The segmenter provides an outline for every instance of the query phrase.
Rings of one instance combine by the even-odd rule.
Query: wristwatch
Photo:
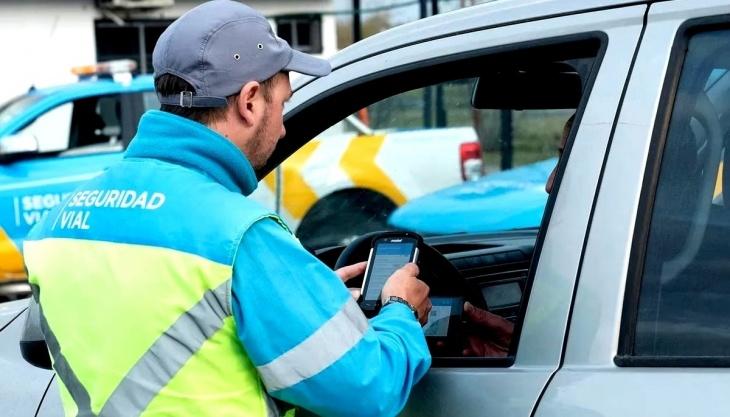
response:
[[[383,307],[387,306],[388,304],[395,303],[399,303],[404,305],[408,307],[413,313],[416,319],[419,320],[419,317],[418,312],[415,307],[406,300],[400,297],[396,296],[389,296],[383,305]]]

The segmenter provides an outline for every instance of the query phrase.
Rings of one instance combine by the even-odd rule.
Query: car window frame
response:
[[[615,365],[622,367],[730,367],[730,356],[661,356],[635,355],[634,351],[641,291],[645,267],[648,244],[663,159],[674,109],[675,101],[691,38],[697,34],[718,30],[730,30],[730,15],[717,15],[715,16],[690,19],[678,27],[671,49],[666,75],[659,102],[657,115],[654,124],[642,186],[630,251],[622,311],[617,352],[613,360]]]
[[[2,118],[0,118],[0,125],[9,124],[17,117],[47,97],[43,94],[35,92],[31,92],[13,98],[0,106],[0,117],[7,112],[13,107],[21,105],[21,110],[14,113],[3,124]]]
[[[578,129],[604,58],[608,45],[608,35],[601,31],[590,31],[568,35],[544,38],[532,41],[511,43],[449,55],[437,57],[390,68],[340,84],[304,102],[285,114],[284,119],[288,139],[279,142],[275,150],[264,167],[256,172],[260,181],[309,140],[299,143],[291,137],[303,136],[312,139],[330,125],[312,128],[306,115],[320,106],[327,106],[328,100],[335,101],[341,106],[339,112],[329,116],[328,120],[334,123],[352,113],[341,109],[346,107],[343,102],[345,98],[359,97],[351,91],[359,89],[366,91],[372,83],[409,74],[416,73],[424,68],[430,68],[458,63],[489,56],[523,53],[531,49],[557,47],[584,42],[597,42],[594,60],[591,70],[587,77],[580,102],[575,111],[574,123],[567,140],[563,155],[556,168],[556,176],[553,190],[548,197],[536,240],[533,254],[528,271],[512,342],[507,357],[461,358],[433,358],[432,368],[508,368],[514,364],[521,337],[522,329],[545,237],[548,222],[551,216]],[[388,94],[377,95],[373,100],[361,100],[356,107],[360,108],[411,89],[466,77],[461,75],[423,80],[419,86],[396,90]]]
[[[61,150],[41,152],[10,159],[9,162],[14,162],[30,160],[42,160],[54,158],[60,158],[82,156],[91,156],[101,154],[117,153],[125,150],[136,133],[138,123],[145,111],[144,108],[143,95],[148,92],[144,90],[120,91],[99,94],[93,94],[80,96],[57,102],[51,107],[14,130],[14,134],[21,132],[46,115],[61,107],[70,103],[74,105],[76,101],[92,98],[119,96],[120,109],[121,113],[119,117],[120,133],[118,140],[114,142],[71,147]]]

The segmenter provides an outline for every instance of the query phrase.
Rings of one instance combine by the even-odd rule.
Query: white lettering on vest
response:
[[[156,192],[154,193],[153,193],[147,205],[146,209],[149,210],[154,210],[160,208],[165,202],[165,195],[161,193],[157,192]]]
[[[104,205],[104,207],[115,207],[115,205],[120,196],[120,192],[121,191],[113,189],[115,190],[110,190],[109,193],[107,200]]]
[[[91,228],[88,222],[90,214],[90,211],[76,211],[71,210],[67,211],[64,211],[61,216],[61,229],[72,229],[87,230]]]
[[[139,194],[139,195],[132,206],[130,207],[134,208],[138,207],[143,208],[145,208],[147,204],[147,192],[143,192]]]
[[[135,191],[131,190],[127,190],[122,193],[124,194],[123,195],[122,200],[119,206],[121,208],[130,208],[136,199],[137,195]]]

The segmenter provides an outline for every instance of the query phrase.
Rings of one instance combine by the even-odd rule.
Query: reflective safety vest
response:
[[[33,230],[24,246],[29,278],[42,311],[42,326],[57,375],[66,416],[276,416],[276,407],[267,394],[257,372],[238,340],[231,304],[231,281],[235,254],[242,236],[252,224],[264,218],[279,219],[240,194],[247,183],[256,180],[236,178],[232,171],[246,168],[254,175],[243,155],[224,139],[203,128],[185,127],[190,137],[175,137],[174,152],[168,152],[153,128],[143,123],[124,160],[83,186]],[[165,117],[157,115],[157,124],[164,124]]]

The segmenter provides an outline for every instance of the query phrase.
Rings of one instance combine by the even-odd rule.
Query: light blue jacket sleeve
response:
[[[421,379],[430,366],[431,359],[421,326],[407,307],[399,304],[389,305],[368,322],[336,274],[303,248],[297,240],[272,220],[266,219],[255,223],[245,234],[238,249],[233,272],[233,310],[239,339],[259,373],[270,395],[323,416],[393,416],[402,410],[414,384]]]

